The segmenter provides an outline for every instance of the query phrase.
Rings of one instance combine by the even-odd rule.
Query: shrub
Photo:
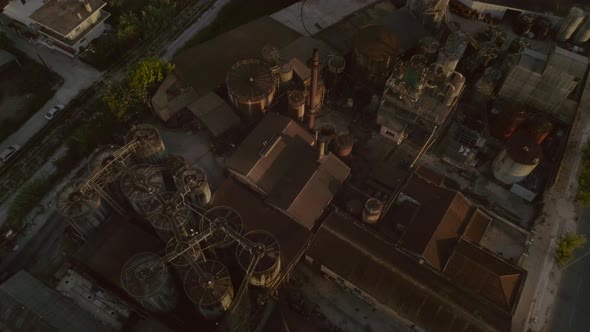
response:
[[[587,240],[585,235],[583,235],[572,233],[566,233],[559,238],[559,243],[555,253],[555,258],[560,265],[563,266],[570,262],[574,256],[573,255],[575,250],[584,246]]]

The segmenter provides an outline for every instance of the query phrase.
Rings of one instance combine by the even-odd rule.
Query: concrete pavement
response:
[[[58,89],[53,97],[38,111],[32,116],[15,132],[0,144],[0,151],[13,144],[23,145],[38,131],[49,121],[43,117],[49,109],[58,104],[62,104],[66,105],[82,90],[88,87],[93,83],[101,78],[103,74],[92,67],[78,60],[68,57],[61,53],[42,46],[37,49],[31,44],[18,36],[13,31],[6,31],[7,35],[14,41],[17,48],[25,53],[32,59],[40,63],[39,54],[47,65],[64,79],[63,85]]]

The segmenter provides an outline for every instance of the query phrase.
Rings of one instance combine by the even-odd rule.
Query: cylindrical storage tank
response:
[[[373,25],[366,27],[359,31],[353,42],[353,55],[355,72],[360,78],[365,80],[378,86],[382,86],[393,71],[395,62],[400,53],[398,36],[390,30],[380,25]]]
[[[92,153],[87,164],[88,172],[91,174],[107,167],[109,168],[101,174],[101,184],[109,195],[118,202],[122,202],[126,199],[120,188],[120,181],[121,177],[125,172],[125,166],[131,166],[131,160],[124,160],[124,165],[110,163],[115,159],[116,152],[122,147],[115,145],[106,145],[98,148]]]
[[[383,203],[379,200],[375,198],[369,198],[365,204],[362,214],[362,221],[368,224],[376,224],[379,219],[381,215],[383,207]]]
[[[210,228],[211,224],[215,223],[218,224],[222,224],[236,232],[241,234],[243,227],[243,222],[241,217],[237,211],[230,207],[224,206],[217,206],[206,211],[202,216],[199,226],[199,231],[203,232]],[[235,240],[224,232],[220,230],[216,230],[212,235],[206,239],[207,244],[214,245],[218,248],[226,248],[234,244]]]
[[[426,57],[426,59],[430,62],[434,61],[436,59],[437,53],[440,47],[440,43],[435,39],[429,36],[428,37],[422,38],[419,42],[419,53]]]
[[[251,285],[262,287],[268,287],[279,277],[281,265],[280,252],[280,248],[278,240],[270,233],[266,231],[262,231],[257,230],[246,233],[244,237],[254,245],[254,248],[248,249],[242,246],[236,246],[236,256],[239,263],[243,270],[247,271],[250,265],[254,263],[256,257],[260,257],[257,262],[249,279]]]
[[[584,10],[577,7],[572,7],[570,10],[568,15],[565,19],[560,29],[557,34],[557,39],[562,42],[564,42],[571,38],[574,33],[582,23],[584,19]]]
[[[146,309],[154,313],[169,312],[175,308],[178,300],[177,293],[172,280],[171,275],[165,264],[161,262],[160,257],[154,253],[144,252],[136,255],[129,259],[124,266],[121,275],[121,283],[126,292],[134,298]]]
[[[298,121],[303,121],[305,113],[305,100],[303,92],[298,90],[294,90],[289,93],[288,98],[288,109],[290,117]]]
[[[135,126],[130,129],[126,136],[126,143],[128,144],[133,141],[136,141],[140,144],[134,149],[133,154],[138,163],[160,164],[165,162],[168,156],[163,142],[157,129],[151,125],[145,124],[141,124]]]
[[[200,207],[205,207],[209,202],[211,198],[211,191],[208,183],[206,174],[203,169],[195,167],[188,167],[178,171],[175,177],[176,179],[178,189],[186,192],[189,194],[184,196],[185,200],[189,200],[190,204]]]
[[[188,238],[190,225],[190,209],[182,200],[180,196],[176,196],[174,192],[165,192],[154,197],[148,207],[148,213],[146,218],[156,230],[159,236],[166,241],[174,237],[173,227],[176,226],[184,238]]]
[[[199,261],[201,259],[202,253],[199,246],[194,246],[190,248],[187,248],[183,245],[178,243],[175,238],[171,238],[167,243],[165,248],[167,257],[171,257],[173,255],[177,257],[169,262],[172,264],[183,278],[191,267],[189,259],[195,262]],[[176,254],[182,251],[185,251],[181,256]]]
[[[589,41],[590,39],[590,16],[586,15],[585,22],[580,26],[578,30],[575,34],[573,39],[573,43],[577,45],[581,45]]]
[[[509,141],[507,147],[501,151],[492,163],[492,170],[495,178],[505,184],[511,184],[519,182],[525,179],[537,166],[540,162],[542,157],[542,149],[536,142],[534,138],[524,135],[517,135]]]
[[[339,78],[344,71],[345,70],[346,62],[345,58],[341,56],[336,55],[329,58],[328,63],[328,75],[327,73],[328,79],[326,80],[327,88],[332,89],[336,88],[338,84]]]
[[[287,83],[291,81],[293,77],[293,68],[291,63],[290,62],[286,62],[286,63],[281,64],[279,71],[280,75],[280,79],[281,83]]]
[[[451,34],[448,39],[444,47],[440,51],[436,62],[440,64],[444,67],[450,70],[454,71],[462,57],[468,45],[466,37],[462,32],[458,34]]]
[[[148,207],[154,196],[158,192],[162,191],[164,180],[161,172],[156,168],[150,165],[145,164],[131,167],[127,173],[121,178],[121,190],[128,200],[133,209],[141,216],[146,216],[148,211]]]
[[[84,181],[79,179],[68,182],[62,189],[57,196],[56,201],[56,208],[59,213],[67,219],[72,227],[82,236],[87,236],[99,227],[109,216],[109,209],[103,202],[99,194],[88,186],[87,186]]]
[[[553,128],[553,123],[545,116],[538,114],[537,115],[525,123],[523,126],[524,131],[531,137],[534,138],[537,144],[541,144],[544,140],[549,134]]]
[[[492,124],[490,132],[492,136],[498,139],[506,139],[510,138],[519,126],[526,121],[528,117],[527,113],[522,105],[517,104],[515,105],[511,105],[506,109],[499,114]]]
[[[338,135],[335,139],[334,145],[336,154],[340,157],[346,157],[350,155],[352,151],[353,145],[353,139],[352,135],[346,134],[341,134],[343,135]]]
[[[201,314],[207,319],[218,319],[228,310],[233,300],[234,291],[229,272],[221,262],[213,260],[208,260],[197,263],[200,270],[198,272],[191,268],[184,279],[184,288],[187,295],[195,305]]]
[[[276,88],[275,77],[270,66],[260,60],[248,59],[239,62],[233,65],[226,77],[226,83],[230,100],[243,119],[249,122],[259,119],[269,106],[273,100]]]

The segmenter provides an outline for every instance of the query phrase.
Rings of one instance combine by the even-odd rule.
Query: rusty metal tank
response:
[[[352,151],[353,147],[353,139],[352,135],[348,134],[341,134],[336,137],[334,141],[334,148],[337,156],[344,158],[350,155]]]
[[[526,111],[523,105],[519,104],[513,104],[506,107],[497,117],[492,123],[490,130],[491,135],[496,138],[504,140],[510,138],[520,126],[523,123],[527,120],[528,116]]]
[[[534,137],[529,136],[524,133],[519,133],[510,139],[507,143],[506,147],[497,155],[492,164],[492,171],[496,179],[505,184],[511,184],[519,182],[525,179],[539,164],[543,156],[542,149],[536,141]]]
[[[229,271],[221,262],[213,260],[208,260],[197,263],[199,271],[191,267],[184,280],[184,289],[187,295],[197,308],[202,315],[207,319],[218,319],[229,309],[233,300],[234,292]]]
[[[194,206],[201,207],[205,207],[209,202],[211,198],[211,190],[207,178],[207,176],[204,170],[200,168],[192,166],[193,167],[187,167],[182,169],[177,172],[175,177],[178,189],[187,192],[184,198],[186,203],[187,202]]]
[[[395,61],[400,54],[399,44],[400,46],[399,38],[394,32],[381,25],[370,25],[360,30],[353,42],[353,55],[355,72],[359,78],[378,86],[382,86],[393,71]]]
[[[254,59],[248,59],[235,63],[226,76],[226,83],[230,101],[243,119],[248,122],[254,121],[260,118],[267,109],[273,100],[276,89],[276,82],[275,77],[270,66],[262,61]]]
[[[244,234],[244,238],[250,241],[254,246],[251,251],[241,246],[236,246],[236,257],[240,265],[244,271],[248,270],[250,264],[255,264],[252,273],[249,278],[249,283],[254,286],[267,287],[271,285],[279,276],[281,265],[281,259],[279,242],[274,235],[266,231],[252,231]],[[255,262],[256,255],[259,255],[259,260]]]
[[[376,224],[379,219],[381,215],[383,208],[383,202],[375,198],[369,198],[366,202],[362,214],[362,221],[368,224]]]
[[[288,100],[288,110],[290,117],[298,121],[303,121],[305,114],[305,100],[304,93],[298,90],[294,90],[289,93]]]
[[[541,144],[550,133],[554,126],[552,122],[548,118],[548,117],[542,114],[536,114],[536,115],[524,123],[523,128],[522,126],[524,132],[531,137],[534,138],[537,144]]]
[[[337,87],[340,77],[345,70],[346,62],[345,58],[341,56],[336,55],[329,58],[328,63],[328,70],[326,84],[328,89],[333,89]]]
[[[146,216],[147,214],[149,205],[156,193],[162,191],[164,187],[164,179],[160,170],[148,164],[134,166],[121,178],[121,190],[128,200],[133,209],[141,216]]]

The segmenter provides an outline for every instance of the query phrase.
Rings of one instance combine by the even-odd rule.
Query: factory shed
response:
[[[280,49],[288,45],[301,35],[297,32],[276,21],[268,16],[265,16],[236,28],[198,45],[187,49],[175,56],[172,61],[176,66],[175,72],[192,87],[196,89],[202,88],[213,89],[224,83],[228,71],[235,63],[244,59],[256,59],[261,57],[261,51],[264,46],[270,44]]]
[[[507,310],[514,313],[526,276],[527,272],[484,249],[464,239],[461,239],[444,269],[444,273],[448,275],[458,284],[479,294],[486,299]]]
[[[270,193],[274,186],[285,176],[288,169],[298,162],[302,154],[307,154],[307,157],[311,156],[311,145],[314,141],[314,137],[303,128],[289,118],[273,113],[268,113],[257,126],[246,138],[226,162],[228,170],[250,185],[256,190],[266,195]]]
[[[0,286],[0,319],[12,329],[19,331],[38,331],[47,332],[51,331],[70,332],[108,332],[112,330],[102,325],[89,314],[70,300],[46,286],[24,270],[17,273]]]
[[[331,277],[381,310],[395,314],[409,325],[415,325],[423,330],[436,332],[441,331],[455,332],[470,331],[509,331],[512,315],[504,309],[491,305],[476,294],[462,288],[458,284],[424,265],[417,264],[414,259],[398,249],[344,213],[337,211],[328,216],[306,254],[306,260],[319,267],[323,273]]]

